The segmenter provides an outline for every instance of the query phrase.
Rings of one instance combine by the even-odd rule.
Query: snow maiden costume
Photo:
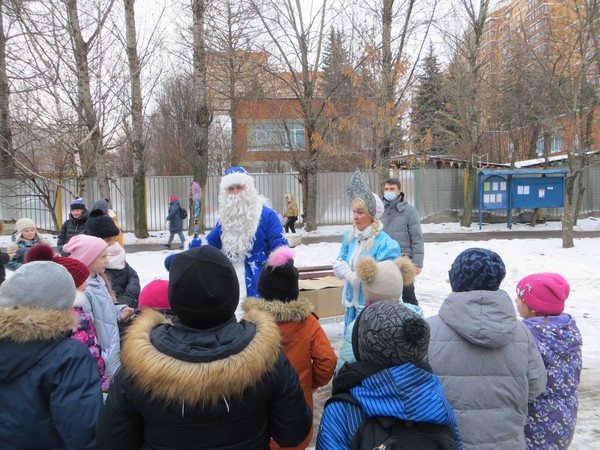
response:
[[[265,199],[259,195],[254,186],[253,178],[241,167],[234,167],[227,171],[220,183],[219,196],[219,219],[214,229],[208,234],[206,239],[209,245],[221,249],[231,262],[243,261],[245,275],[246,297],[261,297],[256,288],[260,273],[270,253],[279,246],[288,246],[288,242],[284,236],[282,224],[275,211],[264,205]],[[242,185],[246,188],[237,194],[230,194],[228,189],[235,185]]]
[[[384,207],[382,202],[377,195],[371,192],[367,187],[366,182],[357,169],[353,174],[347,189],[348,196],[352,202],[359,201],[366,206],[368,215],[372,218],[372,224],[361,231],[355,227],[350,231],[344,232],[341,249],[337,259],[333,266],[334,273],[339,278],[345,280],[342,296],[342,303],[345,308],[345,328],[353,321],[366,304],[362,291],[362,284],[355,270],[356,264],[361,257],[370,256],[377,261],[393,260],[401,256],[401,250],[397,242],[384,232],[379,219],[383,213]]]

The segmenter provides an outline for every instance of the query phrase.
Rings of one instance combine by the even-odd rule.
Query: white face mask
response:
[[[387,191],[385,192],[384,193],[384,198],[389,201],[393,201],[394,200],[398,197],[397,196],[395,192]]]

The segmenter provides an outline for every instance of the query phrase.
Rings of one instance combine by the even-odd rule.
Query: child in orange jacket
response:
[[[318,321],[318,317],[312,311],[313,305],[307,298],[299,298],[298,277],[298,270],[294,267],[292,250],[287,247],[279,247],[271,253],[259,277],[257,289],[264,300],[253,298],[247,298],[242,305],[245,312],[255,308],[269,312],[274,316],[282,335],[283,350],[298,374],[307,403],[313,410],[313,393],[319,388],[326,385],[332,378],[337,361],[337,357],[324,331]],[[306,449],[312,439],[312,428],[302,444],[294,449]],[[281,448],[271,440],[271,450]]]

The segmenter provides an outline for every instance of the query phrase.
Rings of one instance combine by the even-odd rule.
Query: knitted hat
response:
[[[36,229],[36,233],[37,235],[37,230],[35,224],[33,220],[28,218],[22,218],[18,220],[17,220],[15,226],[16,224],[16,228],[15,241],[17,241],[22,238],[22,233],[25,229],[29,228],[33,228]]]
[[[119,236],[120,232],[119,228],[115,225],[114,220],[107,215],[98,215],[99,209],[91,212],[89,217],[87,221],[87,234],[91,236],[102,238],[107,238]]]
[[[352,332],[352,346],[357,361],[370,361],[389,367],[411,362],[421,366],[427,366],[426,362],[430,335],[430,329],[428,323],[417,314],[407,308],[402,303],[379,302],[368,306],[357,316]]]
[[[85,264],[78,260],[70,257],[55,256],[54,251],[49,245],[34,245],[25,253],[25,262],[28,263],[36,261],[52,261],[65,267],[71,275],[75,283],[76,288],[80,286],[86,281],[90,274],[89,270]]]
[[[506,274],[505,266],[500,256],[493,251],[481,248],[470,248],[459,254],[452,264],[449,273],[449,279],[453,292],[466,292],[478,290],[486,290],[495,291],[499,289],[500,285]]]
[[[83,198],[77,198],[72,201],[70,207],[71,210],[78,209],[84,210],[86,209],[85,204]]]
[[[239,286],[236,273],[231,263],[223,253],[211,246],[202,246],[177,254],[173,259],[169,273],[169,284],[168,295],[171,308],[183,324],[192,328],[203,329],[213,328],[235,317],[235,312],[239,302]]]
[[[221,179],[219,190],[226,190],[230,187],[234,185],[243,185],[249,187],[254,188],[254,180],[243,167],[231,167]]]
[[[0,306],[17,306],[55,310],[71,308],[75,299],[76,291],[73,278],[65,267],[50,261],[35,261],[23,265],[9,278],[0,286]]]
[[[564,304],[570,292],[570,287],[565,278],[556,273],[536,273],[528,276],[519,281],[516,288],[518,297],[534,311],[541,314],[548,315],[560,315],[564,309]]]
[[[164,261],[164,265],[167,271],[169,271],[173,258],[175,255],[175,253],[172,253],[167,256]]]
[[[102,199],[95,201],[91,208],[90,216],[95,215],[108,215],[109,208],[108,207],[108,201],[105,199]],[[98,210],[102,213],[100,214],[94,212]]]
[[[362,282],[362,289],[365,300],[369,303],[385,300],[399,300],[403,290],[403,285],[410,285],[413,281],[416,274],[416,269],[409,257],[400,257],[393,261],[389,260],[377,262],[371,257],[363,257],[357,263],[356,268],[356,272],[359,278]]]
[[[108,246],[106,242],[100,238],[93,236],[80,234],[71,238],[68,243],[63,246],[63,250],[68,253],[74,258],[82,262],[89,267]]]
[[[170,307],[168,297],[169,280],[161,280],[157,279],[150,282],[141,290],[138,300],[138,306],[140,309],[145,307],[154,308],[169,309]]]
[[[257,289],[262,298],[266,300],[279,300],[285,302],[296,300],[299,294],[299,288],[298,283],[299,273],[297,269],[294,265],[293,256],[293,252],[289,247],[281,246],[274,250],[270,255],[260,274],[257,285]]]
[[[171,194],[169,197],[169,203],[172,203],[178,200],[178,196],[175,194]]]

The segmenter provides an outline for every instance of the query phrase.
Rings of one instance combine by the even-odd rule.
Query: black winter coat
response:
[[[71,329],[77,321],[70,310],[53,311],[20,307],[0,308],[0,449],[70,449],[75,450],[96,449],[95,426],[102,404],[102,396],[99,371],[90,352],[84,344],[69,337]]]
[[[293,447],[302,442],[310,430],[312,415],[300,387],[297,374],[279,347],[280,336],[273,317],[264,312],[254,310],[248,313],[245,320],[238,323],[234,318],[219,327],[207,330],[197,330],[183,326],[176,320],[172,326],[165,317],[147,308],[135,319],[126,336],[122,353],[122,366],[111,384],[108,399],[97,426],[98,442],[101,449],[113,450],[152,449],[158,450],[177,449],[268,450],[271,437],[283,447]]]
[[[112,288],[117,298],[117,302],[121,304],[126,304],[135,309],[137,308],[139,295],[141,290],[139,277],[136,271],[125,261],[125,267],[122,269],[106,269],[105,273],[109,280]]]
[[[5,281],[6,275],[6,270],[4,266],[6,264],[10,261],[9,255],[7,253],[1,252],[0,253],[0,285]]]
[[[65,256],[69,254],[63,252],[62,247],[74,236],[80,234],[84,234],[87,230],[87,221],[89,217],[89,213],[87,210],[80,217],[76,219],[69,213],[69,217],[63,224],[59,232],[57,239],[57,249],[61,255]]]

